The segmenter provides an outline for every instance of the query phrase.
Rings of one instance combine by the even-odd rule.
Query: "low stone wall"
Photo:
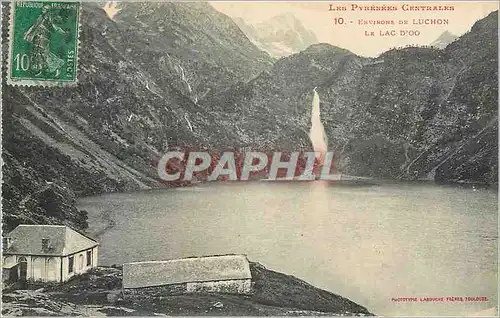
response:
[[[139,288],[123,289],[123,293],[124,297],[142,298],[143,297],[159,297],[169,295],[178,295],[183,294],[187,292],[187,283],[178,284],[159,286],[147,287]]]
[[[236,294],[248,295],[252,293],[252,284],[251,279],[243,279],[239,280],[218,281],[206,282],[197,282],[177,284],[159,286],[123,289],[123,293],[124,297],[129,298],[158,297],[169,295],[177,295],[189,293],[213,293]]]
[[[251,294],[252,289],[251,280],[249,279],[243,279],[241,280],[218,281],[208,282],[199,282],[187,283],[187,292],[193,292],[197,293],[208,292],[224,293],[237,294]]]

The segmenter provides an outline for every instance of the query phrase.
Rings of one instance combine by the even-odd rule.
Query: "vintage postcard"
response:
[[[7,316],[498,316],[498,6],[497,1],[308,1],[110,2],[2,1],[2,301],[1,314]]]

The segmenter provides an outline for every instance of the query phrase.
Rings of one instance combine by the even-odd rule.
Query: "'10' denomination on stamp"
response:
[[[80,4],[73,2],[49,2],[13,1],[11,5],[9,43],[8,71],[7,82],[12,85],[43,86],[62,86],[75,85],[77,81],[77,62]]]

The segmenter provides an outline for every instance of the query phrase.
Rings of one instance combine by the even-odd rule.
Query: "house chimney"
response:
[[[3,237],[3,242],[2,243],[3,247],[2,245],[3,250],[9,249],[12,245],[13,239],[10,237]]]
[[[50,240],[47,238],[42,238],[42,250],[47,250],[49,247]]]

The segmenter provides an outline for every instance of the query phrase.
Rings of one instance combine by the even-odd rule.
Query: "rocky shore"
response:
[[[343,297],[317,288],[297,278],[270,270],[257,263],[251,263],[254,290],[253,294],[248,296],[210,293],[200,294],[196,293],[145,297],[131,299],[122,297],[122,269],[113,267],[99,267],[88,273],[78,276],[63,284],[35,284],[27,286],[11,286],[3,290],[2,297],[3,304],[2,315],[11,316],[160,316],[168,315],[253,316],[374,316],[367,309]]]

